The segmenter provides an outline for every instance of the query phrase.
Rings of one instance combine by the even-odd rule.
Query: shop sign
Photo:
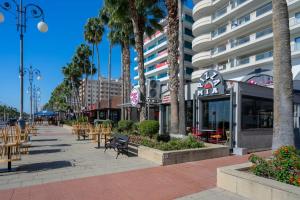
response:
[[[170,95],[167,95],[162,98],[162,103],[165,104],[170,103]]]
[[[130,94],[130,101],[132,106],[135,107],[139,104],[140,98],[140,93],[138,89],[137,88],[133,88]]]
[[[207,96],[220,95],[225,93],[225,87],[224,83],[223,78],[219,72],[215,70],[209,70],[207,71],[201,75],[200,80],[198,86],[198,95],[201,96]]]

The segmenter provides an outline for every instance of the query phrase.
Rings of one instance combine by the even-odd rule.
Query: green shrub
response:
[[[102,123],[104,127],[114,126],[113,125],[113,121],[108,119],[106,120]]]
[[[163,142],[161,141],[159,142],[152,139],[147,138],[143,138],[141,141],[141,145],[157,149],[164,151],[179,150],[185,149],[200,148],[204,147],[204,143],[202,142],[197,141],[194,137],[190,136],[186,137],[188,138],[182,139],[172,139],[168,142]]]
[[[154,120],[146,120],[141,122],[140,122],[139,126],[139,130],[141,134],[145,136],[149,136],[151,138],[156,134],[158,133],[159,129],[159,122]]]
[[[118,130],[121,132],[127,132],[131,131],[134,123],[132,120],[122,120],[118,122]]]
[[[276,150],[273,154],[273,158],[267,160],[260,157],[256,155],[251,155],[248,160],[254,164],[249,170],[256,175],[272,179],[297,186],[300,186],[300,157],[295,147],[289,146],[284,146]]]

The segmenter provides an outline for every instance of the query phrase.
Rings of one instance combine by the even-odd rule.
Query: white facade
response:
[[[168,44],[167,37],[167,21],[162,19],[161,23],[164,28],[163,32],[157,31],[151,38],[147,37],[144,38],[144,57],[145,75],[146,79],[154,79],[159,80],[163,83],[165,83],[169,80],[168,73],[168,68],[167,59],[168,55],[167,48]],[[184,7],[183,11],[184,15],[184,24],[183,22],[184,30],[183,29],[184,37],[184,55],[185,53],[184,61],[184,65],[186,70],[185,72],[187,80],[191,80],[191,74],[194,70],[191,62],[192,61],[192,57],[194,53],[192,50],[192,39],[193,41],[192,28],[193,21],[192,16],[192,10],[188,8]],[[137,65],[134,69],[137,75],[133,79],[139,81],[138,70]],[[137,60],[137,58],[134,59]]]
[[[220,71],[225,79],[240,81],[246,81],[254,75],[262,74],[272,76],[273,60],[273,42],[272,19],[272,7],[271,0],[194,0],[193,17],[195,21],[192,27],[195,38],[192,43],[192,49],[196,52],[192,59],[193,66],[197,68],[192,74],[193,83],[197,81],[205,69],[214,69]],[[300,0],[287,0],[290,18],[291,46],[292,54],[293,76],[295,80],[300,80]]]
[[[99,101],[108,99],[108,79],[102,77],[98,80],[88,80],[87,82],[87,86],[85,86],[86,83],[84,79],[82,82],[79,91],[80,100],[81,102],[84,97],[85,99],[86,105],[89,106],[98,102],[98,94],[99,96]],[[122,92],[122,83],[121,79],[112,79],[110,83],[111,87],[110,91],[110,95],[111,97],[116,96],[121,96]]]

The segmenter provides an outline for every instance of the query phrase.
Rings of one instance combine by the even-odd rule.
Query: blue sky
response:
[[[48,100],[52,91],[63,79],[61,69],[65,64],[71,60],[77,46],[84,42],[83,35],[83,28],[88,18],[97,15],[100,7],[103,5],[102,0],[53,0],[49,1],[43,0],[22,0],[26,3],[34,2],[42,7],[46,16],[45,20],[49,27],[48,33],[40,33],[36,27],[38,21],[34,19],[28,20],[27,26],[27,31],[24,38],[24,65],[27,69],[31,65],[41,71],[43,78],[39,81],[35,80],[35,82],[41,89],[41,104],[45,104]],[[19,34],[16,30],[16,20],[10,13],[4,12],[0,9],[5,15],[5,22],[0,25],[0,101],[13,106],[19,109],[20,90],[18,74],[19,64]],[[100,46],[101,72],[104,76],[107,76],[107,69],[109,44],[105,36]],[[121,63],[120,54],[120,48],[116,45],[112,51],[112,77],[116,78],[120,76],[120,67]],[[25,97],[24,101],[25,111],[29,112],[29,96],[26,92],[28,85],[28,74],[25,77]],[[132,73],[133,71],[133,64],[132,65]]]

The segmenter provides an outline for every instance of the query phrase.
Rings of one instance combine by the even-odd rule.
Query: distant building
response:
[[[108,79],[103,77],[102,77],[98,80],[88,80],[86,86],[86,82],[84,79],[82,82],[79,91],[80,102],[85,102],[86,106],[89,107],[94,104],[95,104],[99,101],[100,102],[104,100],[108,101]],[[122,80],[120,79],[111,79],[110,88],[110,95],[111,99],[114,97],[121,97],[122,89]]]

